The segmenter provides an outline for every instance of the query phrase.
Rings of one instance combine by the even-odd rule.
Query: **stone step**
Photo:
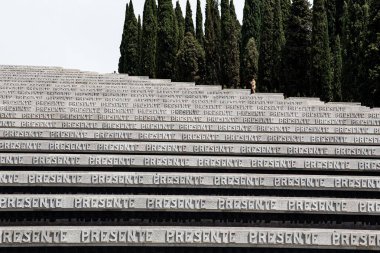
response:
[[[35,167],[49,167],[53,166],[60,167],[68,167],[72,168],[77,167],[106,168],[123,168],[129,170],[132,168],[181,169],[227,169],[232,170],[236,169],[257,170],[283,170],[338,171],[373,172],[380,171],[380,159],[352,159],[322,158],[290,158],[268,157],[238,157],[216,156],[184,156],[162,155],[115,155],[83,154],[66,154],[12,153],[0,153],[0,165],[10,167],[14,166]]]
[[[59,171],[0,171],[0,186],[3,187],[70,187],[107,187],[111,188],[118,187],[181,188],[202,189],[200,188],[217,189],[260,189],[281,190],[285,189],[290,190],[321,191],[372,191],[376,192],[380,191],[380,176],[374,176],[368,177],[362,176],[344,176],[310,175],[258,174],[193,173],[135,172],[97,172],[93,171],[85,172]]]
[[[110,210],[115,211],[136,211],[191,212],[225,212],[258,213],[300,213],[342,215],[380,215],[380,200],[368,199],[328,198],[312,198],[260,196],[254,196],[250,197],[244,196],[209,196],[153,195],[87,195],[78,194],[74,195],[38,194],[0,194],[0,212],[19,211],[102,211]]]
[[[351,126],[380,126],[380,119],[362,118],[357,119],[353,118],[311,118],[289,117],[285,117],[249,116],[230,116],[184,115],[179,114],[175,115],[167,114],[158,115],[154,114],[146,114],[142,113],[131,115],[127,109],[125,111],[113,114],[106,114],[98,112],[78,113],[43,112],[37,112],[33,113],[29,112],[4,112],[0,113],[0,119],[28,119],[35,120],[39,119],[44,120],[76,120],[111,121],[129,121],[165,122],[179,122],[202,123],[233,123],[256,124],[286,124],[309,125],[328,125]],[[144,108],[141,112],[150,111]]]
[[[156,247],[193,247],[197,248],[204,247],[245,247],[254,248],[258,247],[285,248],[331,249],[380,250],[380,232],[372,230],[315,229],[277,228],[262,228],[258,227],[252,228],[222,227],[167,227],[163,226],[157,227],[148,226],[144,227],[106,226],[98,226],[64,227],[60,226],[42,227],[23,226],[19,227],[4,227],[0,228],[1,247],[62,246],[75,246],[79,247],[92,246],[133,246]]]
[[[79,129],[120,130],[168,131],[179,131],[226,132],[259,133],[292,133],[337,134],[355,134],[359,135],[374,134],[380,134],[380,127],[364,126],[342,126],[320,125],[312,126],[296,124],[238,124],[202,123],[180,122],[149,122],[137,121],[133,122],[113,121],[95,121],[59,120],[36,120],[32,121],[25,119],[13,119],[9,120],[0,120],[0,128],[40,128],[40,130],[47,128],[52,130],[57,129]]]
[[[240,133],[208,132],[178,131],[174,132],[168,131],[148,131],[130,130],[126,131],[118,130],[99,130],[67,129],[32,129],[0,128],[0,139],[7,139],[59,140],[93,140],[124,141],[155,141],[178,142],[216,143],[236,143],[267,144],[320,144],[351,145],[374,146],[379,146],[380,140],[380,135],[376,134],[372,135],[348,134],[303,134],[281,133]]]
[[[277,118],[281,117],[292,118],[315,119],[319,118],[328,119],[355,119],[359,120],[366,119],[380,120],[380,113],[370,112],[326,112],[320,111],[316,112],[265,110],[249,110],[245,109],[241,110],[227,109],[220,108],[216,109],[204,109],[199,106],[197,107],[201,109],[185,108],[178,108],[170,109],[170,106],[176,107],[175,105],[165,104],[161,104],[162,108],[150,108],[148,104],[141,104],[140,108],[138,103],[124,107],[105,107],[87,104],[87,107],[79,106],[82,103],[78,103],[74,106],[52,106],[48,105],[34,106],[18,106],[0,105],[0,112],[9,112],[20,113],[24,112],[29,113],[44,113],[48,114],[55,113],[65,114],[86,113],[109,115],[127,114],[130,115],[153,115],[158,116],[165,115],[180,116],[184,115],[189,116],[220,116],[233,118],[234,117],[244,118],[245,117],[268,118]],[[186,104],[178,105],[179,106],[183,106]],[[260,106],[255,107],[260,109]]]
[[[346,146],[316,145],[293,145],[287,144],[283,145],[275,144],[235,144],[231,143],[227,144],[223,143],[191,143],[181,142],[177,143],[171,142],[137,142],[103,141],[80,141],[76,140],[64,141],[51,140],[47,141],[38,140],[38,143],[34,140],[0,140],[0,152],[27,152],[70,153],[94,153],[129,154],[153,154],[192,155],[215,155],[238,156],[265,156],[288,157],[335,157],[340,158],[344,157],[367,158],[380,158],[380,147],[372,146]]]

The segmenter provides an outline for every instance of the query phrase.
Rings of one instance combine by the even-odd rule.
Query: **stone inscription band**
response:
[[[63,154],[38,154],[8,153],[0,153],[0,165],[7,166],[64,166],[81,167],[85,166],[98,167],[141,167],[148,168],[153,166],[155,168],[197,168],[220,169],[294,169],[314,170],[361,171],[376,171],[380,170],[380,160],[376,159],[367,160],[355,159],[345,159],[303,158],[283,158],[257,157],[253,158],[245,157],[233,157],[189,156],[164,156],[152,155],[148,156],[140,155],[113,155]]]
[[[309,190],[365,191],[380,191],[380,177],[341,176],[285,175],[249,174],[231,174],[209,173],[170,173],[118,172],[69,172],[15,171],[0,171],[0,186],[32,186],[41,187],[45,186],[74,187],[163,187],[187,188],[189,187],[198,188],[259,189],[286,189]]]
[[[340,214],[347,215],[380,215],[380,200],[368,199],[349,199],[327,198],[264,197],[224,196],[180,196],[172,195],[168,196],[138,195],[83,195],[79,194],[75,195],[19,195],[15,194],[9,195],[0,195],[0,211],[102,211],[106,210],[119,211],[160,211],[183,212],[222,212],[226,211],[233,212],[256,213],[262,212],[277,213],[290,212],[297,213],[331,214],[336,215]]]
[[[83,152],[94,153],[129,153],[168,154],[207,154],[211,155],[226,154],[224,155],[258,156],[262,155],[267,156],[307,156],[330,157],[345,157],[349,156],[353,157],[376,158],[380,158],[380,147],[362,146],[350,147],[346,146],[300,145],[253,144],[222,144],[216,143],[212,144],[208,143],[182,143],[160,142],[134,142],[86,141],[42,141],[36,142],[33,140],[0,140],[0,151],[9,152],[61,152],[70,152],[79,153]]]
[[[91,121],[60,120],[61,121],[49,120],[38,120],[34,121],[18,119],[13,120],[4,120],[0,121],[0,128],[19,128],[62,129],[81,129],[126,130],[143,130],[147,131],[151,130],[170,131],[194,131],[227,132],[258,132],[262,133],[266,132],[271,133],[295,133],[338,134],[359,134],[363,135],[368,134],[380,134],[380,127],[361,126],[336,126],[322,125],[316,126],[281,124],[237,124],[193,123],[169,122],[139,122],[105,121],[101,122]]]
[[[221,227],[217,228],[207,227],[110,227],[99,227],[8,227],[0,228],[0,247],[35,246],[108,246],[112,245],[123,246],[173,246],[208,247],[217,246],[240,247],[272,247],[305,248],[346,249],[367,249],[380,250],[380,232],[369,230],[344,230],[322,229],[294,229],[288,228],[284,229],[248,228],[233,228]]]
[[[232,133],[181,131],[176,132],[166,131],[145,131],[131,130],[127,131],[113,130],[83,130],[75,129],[65,130],[59,129],[55,130],[47,129],[12,129],[4,128],[0,130],[0,138],[5,139],[23,139],[74,140],[109,140],[116,141],[120,140],[137,141],[160,141],[183,142],[200,142],[213,143],[217,142],[232,143],[275,143],[292,144],[296,143],[305,144],[335,144],[377,146],[380,144],[380,134],[369,135],[351,134],[301,134],[279,133]]]

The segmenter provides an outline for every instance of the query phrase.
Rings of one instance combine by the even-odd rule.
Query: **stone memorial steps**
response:
[[[154,141],[189,142],[214,143],[245,143],[268,144],[272,143],[277,144],[308,144],[312,145],[317,144],[343,145],[376,146],[380,144],[380,137],[377,133],[364,135],[356,134],[321,134],[299,133],[296,135],[293,133],[256,133],[226,132],[207,132],[177,131],[173,132],[169,131],[127,130],[114,130],[54,129],[18,128],[0,128],[0,138],[5,139],[22,139],[75,140],[79,139],[83,140],[122,141]]]
[[[149,172],[94,172],[96,171],[82,172],[32,171],[0,171],[0,186],[54,187],[97,187],[142,188],[146,187],[169,188],[193,188],[216,189],[266,189],[310,190],[357,191],[372,191],[376,192],[380,191],[380,176],[348,176],[338,175],[333,176],[325,175],[299,175],[295,174],[289,175],[256,174],[210,173],[193,173],[159,172],[153,173]]]
[[[292,124],[315,125],[333,125],[356,126],[380,126],[380,119],[362,119],[346,118],[342,119],[332,118],[311,118],[289,117],[282,117],[242,116],[213,116],[201,115],[197,116],[191,115],[176,115],[164,114],[160,115],[150,114],[140,114],[132,115],[128,114],[128,109],[125,110],[116,114],[104,114],[100,112],[87,112],[80,113],[39,112],[34,113],[26,112],[0,112],[0,119],[7,119],[54,120],[83,120],[106,121],[134,121],[161,122],[178,122],[201,123],[239,123],[244,124],[248,123],[259,124]]]
[[[267,249],[286,248],[290,252],[310,252],[314,249],[346,250],[380,250],[380,111],[363,107],[356,103],[325,103],[316,98],[286,98],[281,94],[250,94],[250,90],[226,90],[219,86],[197,86],[193,83],[183,83],[113,74],[101,74],[57,67],[0,66],[0,248],[62,246],[85,252],[86,247],[136,246],[138,252],[162,246],[166,252],[177,246],[179,251],[188,247],[204,252],[213,247],[241,251],[245,248]]]
[[[259,145],[255,144],[213,143],[190,143],[183,142],[179,143],[167,142],[138,142],[104,141],[58,141],[54,140],[44,141],[40,140],[37,144],[34,140],[0,140],[0,151],[5,152],[58,153],[86,153],[137,154],[162,154],[185,155],[218,155],[241,156],[269,156],[292,157],[302,156],[309,157],[336,157],[338,158],[350,156],[354,158],[380,158],[380,147],[374,146],[363,146],[347,147],[328,145],[330,146],[320,145],[299,145],[263,144]]]
[[[67,246],[109,246],[114,245],[123,246],[127,245],[132,246],[143,246],[147,247],[158,246],[190,246],[223,247],[273,247],[308,248],[331,249],[377,249],[380,235],[378,231],[363,231],[316,229],[288,229],[248,228],[181,227],[164,227],[159,228],[155,227],[97,227],[51,227],[47,228],[35,227],[31,227],[26,230],[22,227],[14,227],[1,229],[2,239],[1,247],[13,246],[18,243],[21,244],[30,244],[34,246],[46,246],[50,245]]]
[[[211,156],[149,155],[126,155],[74,154],[12,153],[0,153],[0,165],[10,167],[21,167],[25,168],[38,166],[45,167],[59,166],[60,167],[79,168],[83,167],[111,169],[120,168],[126,169],[141,168],[174,169],[186,169],[191,171],[191,169],[225,169],[233,171],[237,169],[254,170],[283,170],[342,171],[375,172],[380,170],[380,160],[376,159],[344,159],[333,158],[329,159],[325,158],[307,158],[251,157]]]
[[[0,121],[0,128],[18,128],[22,129],[27,128],[32,129],[36,128],[41,130],[44,129],[72,129],[105,130],[120,130],[173,131],[185,131],[183,130],[201,132],[231,132],[254,133],[289,133],[338,134],[358,134],[362,135],[371,134],[380,134],[380,127],[364,126],[338,126],[324,125],[312,126],[297,124],[237,124],[231,123],[227,124],[213,123],[194,123],[172,122],[150,122],[136,121],[132,122],[116,121],[87,121],[65,120],[39,120],[31,121],[27,119],[14,119],[12,120],[4,120]]]
[[[133,196],[125,195],[58,195],[51,194],[47,195],[35,194],[16,194],[8,195],[0,194],[0,212],[25,211],[71,211],[75,212],[88,211],[119,211],[130,212],[135,211],[188,212],[224,212],[255,213],[303,213],[339,215],[380,215],[380,200],[370,199],[325,198],[311,198],[262,196],[258,197],[234,196],[185,196],[177,195],[166,196],[144,195]]]

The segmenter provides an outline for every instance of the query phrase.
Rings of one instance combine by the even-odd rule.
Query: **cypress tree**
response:
[[[336,21],[337,16],[336,5],[336,0],[326,0],[326,8],[328,24],[328,31],[330,42],[330,46],[331,46],[335,43],[336,29]]]
[[[142,16],[138,15],[138,54],[139,58],[138,67],[138,75],[141,75],[142,69],[142,28],[141,17]]]
[[[186,6],[186,10],[185,27],[185,33],[191,32],[195,37],[195,32],[194,27],[193,18],[191,6],[189,0],[187,0]]]
[[[362,100],[366,105],[380,107],[380,42],[380,2],[376,0],[372,0],[370,7],[370,11],[368,28],[368,32],[366,37],[365,48],[365,58],[364,65],[366,72],[363,88],[364,92]]]
[[[232,31],[232,24],[230,16],[229,4],[229,0],[221,0],[221,56],[221,83],[224,87],[231,88],[231,84],[229,78],[229,70],[230,60],[229,56],[231,48],[230,49],[231,46],[230,35]]]
[[[334,51],[333,64],[334,68],[333,89],[333,95],[334,101],[342,101],[342,82],[341,84],[342,76],[342,67],[343,69],[342,53],[340,37],[338,34],[335,38],[334,47]]]
[[[158,8],[157,1],[155,0],[153,2],[152,0],[152,5],[154,16],[157,17],[158,15]]]
[[[273,66],[271,77],[272,83],[271,85],[272,89],[271,91],[278,92],[284,89],[281,86],[283,85],[281,80],[282,72],[282,59],[283,49],[285,45],[285,36],[283,18],[283,14],[281,4],[281,0],[275,0],[274,4],[273,25],[273,46],[272,50]]]
[[[176,4],[175,12],[178,29],[178,33],[177,48],[180,48],[182,42],[185,34],[185,19],[184,19],[181,7],[179,1],[177,1]]]
[[[241,88],[241,59],[240,61],[241,56],[242,38],[241,33],[242,27],[237,17],[235,9],[234,1],[232,0],[230,2],[230,12],[231,18],[234,23],[234,33],[233,44],[234,46],[232,47],[233,51],[232,53],[234,70],[233,81],[235,88]],[[234,45],[234,40],[236,40],[236,45]]]
[[[128,16],[128,3],[126,4],[125,19],[123,29],[122,38],[120,46],[120,55],[118,67],[118,72],[121,73],[125,73],[125,41],[127,32]]]
[[[257,48],[256,43],[254,38],[251,38],[248,42],[243,52],[242,57],[242,65],[243,63],[245,67],[246,66],[243,70],[243,71],[242,75],[246,77],[247,79],[245,83],[249,83],[253,80],[257,81],[258,75],[258,65],[259,53]],[[250,85],[245,85],[247,86],[242,86],[242,88],[251,89]]]
[[[261,0],[246,0],[245,3],[243,13],[242,39],[242,45],[245,49],[246,44],[248,43],[249,39],[254,38],[259,43],[260,39],[261,25]],[[265,0],[264,3],[266,2]]]
[[[213,21],[215,25],[216,36],[218,45],[218,50],[220,56],[220,50],[221,30],[221,16],[219,10],[220,0],[213,0],[214,2],[213,9],[212,7],[213,17]],[[220,69],[219,70],[220,72]]]
[[[155,79],[156,76],[156,58],[157,36],[157,18],[155,15],[155,9],[157,9],[155,0],[146,0],[144,6],[143,18],[142,39],[142,57],[141,55],[142,61],[142,75],[145,75]]]
[[[219,85],[220,83],[220,30],[220,23],[217,4],[214,0],[207,0],[206,5],[206,11],[205,34],[205,45],[204,43],[206,60],[205,73],[205,84],[212,85]]]
[[[343,25],[343,20],[344,10],[345,0],[335,0],[336,6],[335,8],[336,12],[336,18],[335,16],[336,21],[335,26],[336,34],[342,35]]]
[[[204,40],[203,25],[203,17],[200,0],[197,0],[197,4],[196,19],[196,37],[201,46],[205,45],[204,44]]]
[[[259,59],[259,68],[258,87],[257,85],[259,91],[267,92],[273,90],[272,83],[272,69],[274,64],[273,51],[273,47],[274,43],[273,38],[274,32],[273,34],[274,24],[274,14],[273,10],[274,4],[274,0],[268,0],[263,2],[263,14],[262,27],[260,39],[261,39],[259,50],[260,54]]]
[[[176,55],[177,44],[178,34],[178,28],[176,25],[176,19],[171,0],[158,0],[158,12],[157,16],[159,27],[158,25],[157,42],[157,78],[171,78],[173,74],[173,67]]]
[[[230,12],[231,18],[235,23],[235,28],[236,35],[238,39],[238,43],[239,51],[241,48],[242,38],[241,34],[242,26],[239,21],[237,17],[235,9],[234,2],[235,1],[231,0],[230,3]],[[240,59],[240,56],[239,57]]]
[[[282,13],[282,18],[284,23],[286,23],[288,19],[290,14],[291,4],[291,0],[280,0],[281,7]]]
[[[342,44],[343,42],[343,78],[342,82],[343,88],[343,98],[348,101],[359,101],[361,92],[360,86],[361,86],[365,77],[366,70],[363,64],[365,52],[365,47],[364,47],[367,30],[368,16],[368,6],[365,0],[349,0],[345,6],[343,21]]]
[[[138,33],[138,25],[136,17],[134,13],[134,10],[132,0],[131,0],[129,4],[128,11],[128,19],[126,31],[125,44],[125,60],[124,64],[125,68],[125,72],[129,74],[130,75],[138,75],[139,73],[139,56]]]
[[[285,94],[288,96],[310,96],[309,78],[310,54],[311,30],[311,17],[312,17],[308,0],[293,0],[286,28],[286,41],[283,56],[283,83],[285,87]]]
[[[222,85],[228,88],[238,88],[240,81],[240,66],[238,32],[237,33],[236,15],[234,12],[233,2],[229,3],[229,0],[222,0],[221,5],[221,36],[222,48],[221,54],[222,80]]]
[[[315,0],[313,4],[313,24],[312,37],[311,60],[311,87],[314,95],[321,97],[322,100],[327,101],[333,101],[332,84],[332,73],[330,65],[331,61],[330,49],[329,44],[328,28],[327,15],[325,5],[325,0]]]
[[[244,7],[243,24],[241,30],[241,59],[243,59],[244,50],[247,46],[248,41],[252,38],[254,38],[256,43],[257,48],[259,48],[260,41],[261,21],[261,8],[260,6],[261,0],[246,0]],[[243,60],[241,63],[241,77],[242,87],[250,87],[250,82],[252,81],[251,76],[245,76],[246,71],[244,70],[249,67],[244,65],[245,63]]]
[[[176,75],[176,80],[181,81],[192,82],[194,81],[198,83],[201,82],[202,78],[203,70],[205,62],[205,53],[203,49],[194,36],[191,32],[185,34],[184,40],[178,53],[176,59],[177,72]]]

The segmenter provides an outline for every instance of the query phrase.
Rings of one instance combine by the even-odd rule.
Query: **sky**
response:
[[[22,65],[55,66],[107,73],[116,71],[120,54],[119,48],[124,20],[126,0],[0,0],[0,65]],[[235,6],[239,20],[242,20],[244,0],[234,0]],[[133,0],[136,15],[142,13],[144,0]],[[195,17],[196,0],[190,0]],[[184,14],[186,0],[179,0]],[[201,0],[201,5],[205,5],[206,0]],[[174,5],[177,0],[173,0]]]
[[[0,64],[15,65],[57,66],[107,73],[117,70],[119,55],[119,48],[124,20],[126,0],[0,0]],[[133,0],[136,14],[142,14],[144,0]],[[235,0],[236,9],[242,19],[243,0]],[[194,16],[195,14],[196,0],[191,0]],[[186,0],[180,0],[184,14]],[[200,1],[205,5],[205,0]]]

